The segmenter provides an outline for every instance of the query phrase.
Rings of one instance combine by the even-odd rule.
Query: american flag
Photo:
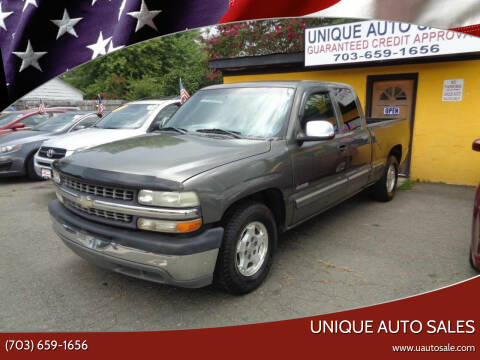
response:
[[[46,113],[44,104],[42,99],[40,99],[39,104],[38,111],[40,114],[44,114]]]
[[[384,0],[191,0],[160,1],[146,0],[1,0],[0,5],[0,110],[35,88],[56,76],[81,64],[135,43],[170,33],[225,22],[273,17],[298,16],[309,14],[345,3],[355,3],[354,9],[362,8],[362,3],[370,9],[388,1]],[[463,0],[461,8],[465,15],[478,17],[479,9],[478,0]],[[456,16],[461,16],[460,10],[456,11],[458,1],[444,0],[436,0],[449,5],[448,17],[436,17],[448,20]],[[464,2],[478,2],[470,11],[464,11]],[[340,15],[344,17],[360,17],[351,11]],[[479,29],[478,25],[469,30],[472,34]],[[408,3],[395,0],[389,0],[388,3]],[[471,19],[467,25],[480,24]],[[434,0],[425,0],[432,8]],[[401,21],[413,22],[406,19],[397,19]],[[465,22],[459,22],[460,26],[465,26]],[[421,6],[416,13],[423,11]],[[334,13],[325,13],[326,17]],[[433,10],[426,15],[434,14]]]
[[[179,102],[182,104],[186,102],[190,97],[189,93],[188,92],[185,88],[180,78],[179,82],[180,94],[181,101]]]
[[[98,94],[98,103],[97,114],[101,117],[105,116],[104,115],[104,108],[103,101],[101,95],[102,94]]]
[[[135,43],[170,33],[215,24],[221,21],[231,21],[263,17],[288,16],[304,15],[331,5],[336,0],[305,0],[301,2],[293,0],[276,0],[273,8],[268,0],[178,0],[174,1],[136,0],[1,0],[0,4],[0,46],[2,63],[0,67],[0,109],[4,108],[25,94],[54,77],[81,64]]]

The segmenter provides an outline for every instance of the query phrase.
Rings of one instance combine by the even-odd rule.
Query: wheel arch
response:
[[[393,146],[389,153],[389,156],[393,155],[397,160],[400,165],[402,162],[403,151],[402,146],[401,144],[396,144],[398,145]]]
[[[231,203],[223,213],[221,222],[224,223],[233,209],[241,203],[247,201],[254,201],[262,203],[268,207],[271,210],[276,222],[278,230],[281,231],[285,228],[286,218],[286,211],[285,204],[281,190],[277,188],[271,187],[253,193],[247,194],[237,199]]]

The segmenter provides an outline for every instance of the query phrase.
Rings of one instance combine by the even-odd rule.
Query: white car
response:
[[[180,99],[170,99],[168,100],[144,100],[127,103],[117,108],[103,118],[93,127],[64,135],[51,140],[46,141],[35,155],[34,160],[35,173],[42,178],[51,178],[51,164],[56,160],[69,156],[75,152],[103,144],[144,134],[158,128],[177,111],[180,105]]]

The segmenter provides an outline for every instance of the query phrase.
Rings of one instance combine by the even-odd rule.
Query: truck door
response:
[[[311,141],[294,144],[291,153],[294,176],[295,191],[292,197],[295,204],[293,223],[296,223],[317,213],[343,198],[345,194],[347,180],[344,175],[345,165],[345,147],[340,139],[335,138],[325,141]],[[303,104],[303,116],[297,121],[297,132],[304,132],[306,123],[310,120],[325,120],[331,122],[338,133],[339,125],[337,121],[337,116],[328,91],[309,92]]]
[[[363,113],[359,104],[358,99],[353,90],[349,88],[335,87],[333,90],[333,94],[340,118],[340,126],[339,137],[347,147],[347,159],[345,173],[348,180],[348,185],[347,192],[350,194],[357,192],[367,185],[371,171],[371,154],[372,150],[370,134],[366,126]]]

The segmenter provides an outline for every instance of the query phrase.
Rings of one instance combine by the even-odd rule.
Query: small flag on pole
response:
[[[190,96],[188,92],[184,87],[181,78],[179,81],[180,92],[180,96],[181,100],[180,103],[182,104],[186,102],[190,97]]]
[[[46,112],[44,104],[42,99],[40,99],[38,110],[39,114],[45,114]]]
[[[100,94],[98,94],[98,105],[97,112],[98,116],[103,117],[104,115],[104,107],[102,98]]]

